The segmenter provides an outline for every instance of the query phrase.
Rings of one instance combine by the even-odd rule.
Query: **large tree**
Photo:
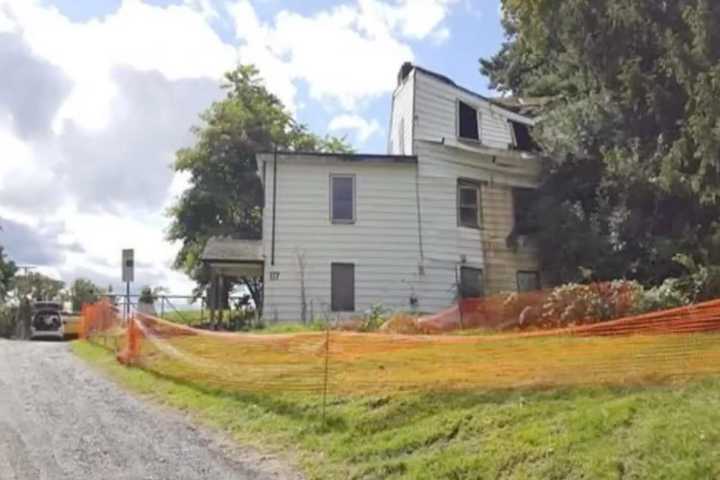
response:
[[[534,136],[547,156],[544,176],[535,206],[543,266],[557,282],[580,279],[582,272],[591,272],[595,278],[628,277],[654,284],[681,271],[673,257],[685,253],[705,263],[720,263],[720,27],[720,3],[710,0],[503,0],[506,41],[493,58],[481,60],[481,68],[496,89],[515,96],[544,97],[544,106]]]
[[[225,98],[212,104],[201,116],[201,125],[193,128],[195,145],[177,152],[175,171],[190,174],[190,187],[180,197],[170,211],[172,222],[168,235],[169,239],[182,244],[175,260],[175,267],[184,271],[204,287],[208,282],[208,272],[201,267],[200,256],[208,238],[214,235],[231,235],[247,238],[259,238],[261,234],[261,204],[263,195],[255,158],[256,153],[275,149],[299,151],[350,151],[345,142],[333,137],[321,138],[309,132],[306,127],[295,122],[278,98],[266,89],[253,66],[245,65],[225,74]],[[260,301],[261,293],[257,288],[257,279],[235,279],[250,286],[256,301]]]
[[[69,291],[70,300],[72,304],[72,309],[75,313],[81,311],[83,305],[97,302],[101,294],[104,293],[101,288],[96,285],[91,281],[83,278],[77,278],[72,284]]]
[[[61,299],[62,291],[65,285],[63,281],[53,279],[47,276],[37,272],[28,272],[27,274],[17,276],[15,280],[18,294],[21,297],[29,298],[33,300],[50,301]]]
[[[6,299],[8,294],[11,290],[13,288],[15,276],[17,272],[17,267],[13,261],[9,260],[5,254],[2,246],[0,246],[0,302],[4,302]]]

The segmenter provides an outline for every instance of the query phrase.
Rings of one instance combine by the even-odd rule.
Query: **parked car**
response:
[[[61,304],[54,302],[35,302],[32,306],[32,314],[30,328],[30,339],[47,338],[52,338],[63,339],[65,334],[65,328],[63,320],[62,309]]]
[[[81,315],[78,313],[62,312],[62,318],[64,329],[64,335],[66,339],[71,338],[76,338],[80,336],[80,331]]]

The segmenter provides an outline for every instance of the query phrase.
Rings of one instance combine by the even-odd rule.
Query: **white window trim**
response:
[[[456,189],[456,201],[457,209],[456,207],[457,224],[459,227],[475,229],[483,229],[482,196],[482,186],[481,182],[461,178],[457,180]],[[466,225],[462,223],[461,209],[463,206],[461,202],[461,188],[475,189],[477,193],[476,198],[477,224],[476,226],[470,225]]]
[[[483,143],[482,113],[478,105],[461,99],[457,97],[456,102],[455,128],[456,136],[459,141],[481,144]],[[474,109],[476,113],[477,121],[477,130],[478,138],[476,139],[464,137],[460,136],[460,104],[461,102]]]
[[[329,208],[330,206],[329,214],[330,224],[345,225],[355,224],[357,219],[356,210],[357,199],[356,176],[355,174],[330,174],[329,179]],[[333,216],[333,178],[352,178],[352,219],[335,219]]]

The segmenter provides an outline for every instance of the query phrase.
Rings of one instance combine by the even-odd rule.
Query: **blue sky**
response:
[[[170,267],[178,247],[164,239],[168,224],[167,209],[188,184],[188,179],[170,168],[177,150],[193,143],[190,127],[198,123],[198,114],[222,95],[218,87],[222,74],[239,62],[256,64],[267,85],[297,118],[318,134],[346,135],[357,151],[384,153],[390,102],[400,64],[408,60],[446,75],[466,87],[488,95],[487,81],[480,75],[478,58],[494,54],[503,40],[498,0],[289,0],[0,0],[0,122],[0,242],[19,263],[36,265],[46,274],[69,281],[81,275],[102,284],[116,282],[120,249],[137,247],[138,284],[163,285],[174,291],[187,291],[192,287],[187,278]]]

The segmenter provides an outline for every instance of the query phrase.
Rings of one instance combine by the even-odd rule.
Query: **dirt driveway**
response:
[[[0,339],[0,480],[19,479],[36,480],[125,479],[129,480],[152,479],[258,479],[298,478],[277,461],[267,459],[249,450],[243,451],[219,439],[217,435],[198,429],[182,416],[145,403],[129,395],[88,367],[71,353],[68,344],[57,342],[13,342]]]

